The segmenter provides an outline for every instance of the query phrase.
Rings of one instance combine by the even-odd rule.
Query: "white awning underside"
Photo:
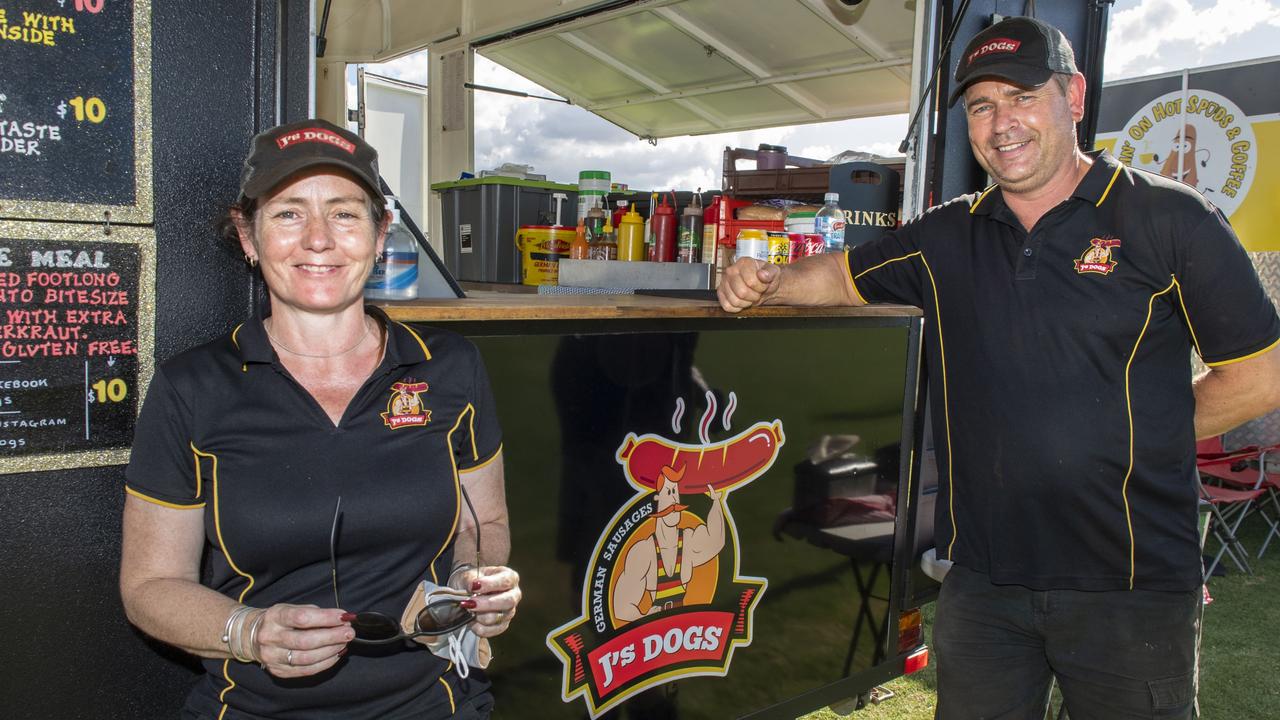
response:
[[[851,9],[838,0],[656,0],[623,4],[543,0],[440,0],[424,3],[395,0],[333,0],[328,57],[350,61],[381,61],[440,42],[474,44],[478,53],[639,136],[656,138],[854,118],[907,112],[916,0],[865,0]]]

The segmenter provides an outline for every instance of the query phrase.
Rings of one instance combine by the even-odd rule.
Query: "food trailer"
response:
[[[263,128],[309,117],[347,121],[346,65],[430,51],[425,165],[428,183],[452,180],[472,168],[473,58],[478,51],[644,139],[899,113],[914,117],[905,150],[902,217],[983,184],[965,142],[963,118],[943,104],[957,48],[1007,7],[998,2],[810,0],[450,0],[424,5],[400,0],[268,0],[252,3],[15,0],[0,7],[0,137],[0,292],[5,316],[0,351],[0,584],[5,716],[15,718],[158,718],[175,716],[198,668],[189,656],[150,640],[126,623],[117,592],[123,476],[137,410],[156,363],[224,333],[257,305],[262,287],[217,238],[211,224],[233,196],[249,138]],[[392,319],[464,332],[483,352],[503,424],[512,554],[525,594],[518,621],[494,645],[495,717],[793,718],[830,704],[852,707],[876,685],[927,663],[918,610],[937,590],[918,562],[931,543],[932,489],[922,346],[931,333],[915,307],[761,308],[731,317],[710,300],[658,295],[540,295],[471,288],[464,297],[385,303]],[[679,607],[631,621],[623,611],[621,557],[642,550],[657,472],[679,464],[681,500],[692,517],[723,516],[725,536],[715,556],[695,569]],[[1106,3],[1042,11],[1072,39],[1091,82],[1099,81]],[[417,223],[443,248],[441,197],[432,192]],[[1081,137],[1091,144],[1093,104]]]

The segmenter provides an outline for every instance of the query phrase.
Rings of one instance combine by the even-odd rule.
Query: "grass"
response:
[[[1203,718],[1280,718],[1280,684],[1275,682],[1277,668],[1276,629],[1280,627],[1280,603],[1276,599],[1280,575],[1280,548],[1272,547],[1262,560],[1251,560],[1255,574],[1250,576],[1229,568],[1227,576],[1214,578],[1209,585],[1214,602],[1204,610],[1201,662],[1200,710]],[[936,704],[936,672],[932,663],[927,669],[916,674],[899,678],[885,685],[895,694],[892,698],[851,715],[854,720],[932,720]],[[1260,548],[1266,527],[1256,518],[1248,521],[1241,539],[1247,548]],[[833,720],[850,717],[825,709],[805,716],[805,720]],[[925,608],[926,625],[933,623],[933,607]],[[1273,537],[1272,546],[1280,544]]]

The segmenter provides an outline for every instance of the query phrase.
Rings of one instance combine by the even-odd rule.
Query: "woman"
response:
[[[505,631],[521,598],[517,574],[502,565],[509,550],[499,428],[481,357],[471,343],[449,332],[411,330],[362,303],[362,287],[385,238],[388,221],[379,187],[375,151],[357,136],[323,121],[306,121],[269,130],[255,137],[229,223],[250,265],[260,265],[272,308],[268,318],[251,318],[221,339],[177,356],[157,370],[140,415],[126,484],[120,590],[129,619],[148,635],[204,658],[207,674],[196,684],[183,710],[186,718],[483,718],[492,704],[484,678],[404,639],[370,645],[356,638],[357,614],[373,612],[399,619],[422,582],[463,587],[474,634],[487,639]],[[201,556],[208,547],[210,571],[201,585]],[[478,542],[489,565],[474,569]],[[478,521],[464,509],[462,487],[473,504]]]

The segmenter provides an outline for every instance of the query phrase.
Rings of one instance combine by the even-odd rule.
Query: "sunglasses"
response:
[[[354,642],[368,644],[384,644],[429,635],[444,635],[465,626],[473,620],[476,614],[460,604],[469,598],[463,597],[451,597],[433,600],[420,610],[414,619],[414,632],[404,632],[399,620],[381,612],[373,611],[356,612],[351,624],[355,634]],[[340,600],[336,558],[336,547],[341,515],[341,495],[336,502],[330,537],[331,574],[335,607],[344,607]],[[476,555],[474,567],[480,568],[480,528],[477,516],[467,493],[459,483],[459,488],[473,521],[476,533]]]

